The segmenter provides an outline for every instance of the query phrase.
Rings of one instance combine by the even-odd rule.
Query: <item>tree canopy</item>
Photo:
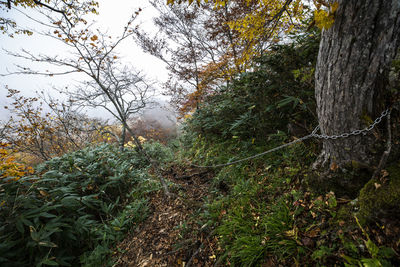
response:
[[[268,47],[270,43],[277,42],[288,33],[299,31],[307,19],[310,23],[314,23],[321,28],[329,28],[333,22],[335,12],[339,3],[335,1],[331,3],[323,0],[312,0],[315,7],[313,21],[311,22],[310,6],[307,5],[300,0],[258,0],[254,1],[248,0],[217,0],[213,1],[189,0],[166,0],[169,5],[180,4],[185,2],[190,5],[195,3],[200,6],[203,4],[213,5],[216,10],[224,7],[242,3],[252,8],[243,11],[238,18],[233,18],[226,24],[233,30],[239,33],[240,40],[245,47],[240,56],[238,63],[247,66],[251,59],[261,55]]]
[[[31,35],[33,31],[20,27],[17,21],[4,15],[11,9],[16,9],[22,13],[26,10],[30,9],[39,10],[42,12],[51,12],[55,16],[59,16],[59,21],[64,21],[72,26],[80,22],[84,22],[82,15],[90,13],[97,14],[98,2],[91,0],[80,0],[76,1],[60,0],[46,0],[42,1],[38,0],[9,0],[5,1],[0,1],[0,10],[4,13],[0,18],[0,31],[4,34],[6,34],[12,37],[16,34],[26,34]]]

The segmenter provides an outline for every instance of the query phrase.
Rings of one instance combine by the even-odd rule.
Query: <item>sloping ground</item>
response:
[[[317,195],[300,189],[302,174],[298,172],[293,172],[291,182],[285,186],[286,182],[280,178],[281,183],[272,186],[272,177],[268,177],[269,183],[263,175],[257,175],[263,180],[254,180],[255,184],[264,184],[254,190],[250,201],[244,202],[239,201],[240,205],[249,205],[248,209],[239,207],[247,217],[244,221],[241,214],[236,218],[234,213],[230,213],[229,223],[236,220],[235,224],[224,224],[224,219],[218,226],[218,234],[206,224],[208,219],[202,217],[203,213],[211,212],[204,209],[205,198],[209,196],[210,183],[213,177],[212,173],[200,173],[204,170],[184,170],[175,166],[163,175],[175,184],[171,190],[176,196],[168,198],[161,192],[154,193],[150,198],[151,212],[146,220],[142,223],[118,245],[115,257],[118,266],[181,266],[227,266],[231,257],[226,263],[221,260],[224,251],[218,245],[216,238],[223,244],[224,240],[230,246],[228,251],[232,256],[243,252],[244,258],[236,259],[240,266],[254,266],[253,258],[262,266],[341,266],[345,263],[355,267],[365,262],[372,262],[376,265],[367,266],[399,266],[400,260],[399,254],[400,238],[399,216],[397,210],[388,210],[389,214],[377,219],[372,223],[361,226],[354,215],[363,197],[357,202],[347,198],[336,198],[334,193],[330,192],[325,195]],[[373,195],[382,193],[386,198],[388,190],[380,191],[390,185],[389,180],[370,181],[371,189],[363,195],[373,196],[366,206],[377,199]],[[263,226],[260,234],[256,227],[262,224],[269,226],[269,235],[264,237],[261,242],[241,242],[255,235],[265,235]],[[254,205],[265,202],[269,205],[258,212]],[[277,177],[290,177],[287,169],[281,172]],[[242,224],[251,226],[236,231],[235,225]],[[226,206],[220,212],[222,217],[230,207]],[[234,231],[237,239],[228,240],[229,236]],[[244,257],[254,257],[245,263]],[[269,187],[270,182],[271,192],[265,192]],[[282,208],[283,213],[274,212]],[[390,174],[396,172],[389,169]],[[216,262],[217,254],[220,262]],[[233,203],[231,209],[236,208]],[[269,247],[262,247],[267,243]],[[398,189],[397,183],[394,188]]]
[[[178,196],[169,198],[164,195],[163,192],[158,192],[152,195],[150,202],[152,211],[148,218],[131,233],[118,245],[117,266],[212,266],[215,260],[216,240],[214,240],[211,234],[201,228],[196,221],[195,212],[202,208],[204,200],[203,199],[208,193],[210,174],[205,173],[201,173],[197,170],[186,170],[184,174],[182,169],[176,167],[167,171],[166,175],[171,181],[177,185],[175,192]],[[185,228],[190,230],[185,232]]]

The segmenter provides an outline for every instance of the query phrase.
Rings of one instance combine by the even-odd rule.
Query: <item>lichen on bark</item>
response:
[[[340,0],[338,9],[335,14],[335,21],[332,27],[323,31],[315,74],[317,110],[321,132],[328,135],[334,135],[351,132],[368,126],[362,118],[366,116],[376,118],[386,107],[385,91],[387,90],[388,74],[391,63],[397,52],[400,41],[400,2],[396,0],[372,0],[354,1]],[[333,140],[324,140],[322,152],[314,165],[314,169],[329,169],[332,163],[341,166],[349,162],[356,161],[366,164],[375,164],[380,154],[373,150],[370,145],[380,141],[371,133],[367,135],[359,135]]]

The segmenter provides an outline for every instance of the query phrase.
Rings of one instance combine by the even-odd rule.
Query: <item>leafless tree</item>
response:
[[[58,128],[63,132],[66,137],[73,145],[75,149],[80,149],[84,146],[101,140],[104,133],[109,126],[109,121],[99,118],[94,118],[90,117],[83,112],[81,107],[72,101],[67,101],[61,102],[53,97],[50,93],[45,94],[43,91],[37,94],[41,102],[46,104],[47,108],[49,109],[54,121],[58,123]]]
[[[64,75],[75,73],[83,74],[84,81],[79,83],[75,89],[68,88],[61,90],[70,96],[70,101],[80,106],[99,107],[106,109],[111,114],[122,124],[123,128],[128,130],[140,150],[142,150],[142,146],[136,136],[128,126],[127,121],[131,115],[140,112],[146,105],[151,97],[152,87],[139,72],[133,70],[133,68],[122,65],[119,57],[115,50],[120,43],[133,34],[133,29],[132,25],[139,12],[136,12],[129,20],[123,30],[121,35],[115,39],[106,34],[102,34],[98,29],[95,33],[92,29],[92,25],[78,28],[73,27],[70,23],[63,23],[63,21],[55,21],[48,15],[48,19],[56,28],[51,32],[41,33],[49,37],[54,38],[60,41],[69,48],[71,52],[68,57],[44,55],[36,55],[26,50],[18,52],[7,51],[9,55],[28,60],[52,65],[56,71],[49,70],[45,71],[36,70],[25,66],[17,65],[17,70],[7,74],[29,74],[49,76]],[[123,146],[124,138],[121,138]]]
[[[184,8],[177,5],[169,5],[163,0],[151,0],[150,3],[160,14],[154,18],[154,24],[159,30],[156,35],[152,36],[140,29],[135,29],[134,39],[142,48],[146,52],[156,57],[165,63],[170,74],[169,79],[165,84],[165,94],[171,96],[171,104],[185,113],[198,104],[204,95],[216,91],[221,85],[225,85],[233,76],[243,70],[238,61],[237,55],[244,47],[238,40],[238,34],[228,26],[228,22],[240,17],[244,10],[251,9],[253,5],[248,5],[242,1],[234,1],[222,8],[215,9],[206,5],[191,5]]]
[[[28,154],[40,160],[48,160],[52,157],[61,155],[67,152],[80,149],[84,146],[95,142],[102,141],[101,129],[106,125],[100,120],[91,118],[79,112],[73,104],[69,103],[61,103],[54,99],[45,98],[44,94],[33,97],[26,97],[21,95],[19,91],[11,89],[7,89],[9,93],[7,97],[11,99],[13,103],[5,107],[10,110],[12,115],[8,121],[0,124],[1,133],[0,135],[1,141],[10,144],[14,150]]]
[[[143,109],[152,103],[151,98],[154,93],[154,89],[150,83],[146,81],[145,77],[138,72],[131,68],[125,67],[119,68],[115,62],[106,62],[105,67],[101,72],[105,72],[101,75],[100,87],[98,81],[94,80],[90,80],[83,83],[73,91],[69,90],[65,92],[76,105],[97,108],[101,107],[106,110],[121,123],[122,128],[121,135],[119,139],[121,151],[126,141],[127,122],[135,115],[136,116],[143,111]]]
[[[123,135],[121,139],[121,147],[123,147],[125,131],[129,132],[137,148],[151,163],[157,173],[166,193],[169,194],[167,186],[161,175],[159,164],[148,156],[136,134],[127,123],[130,116],[141,111],[149,101],[152,87],[139,72],[135,72],[131,67],[123,66],[116,51],[118,45],[133,34],[135,29],[132,25],[140,10],[132,15],[123,30],[121,35],[115,39],[108,35],[99,31],[93,31],[91,25],[83,27],[75,27],[64,20],[55,21],[48,15],[48,19],[54,27],[51,32],[41,33],[46,36],[57,39],[70,48],[71,52],[68,57],[44,55],[36,55],[26,50],[17,52],[6,51],[12,56],[36,62],[52,65],[56,69],[62,67],[60,71],[41,71],[24,66],[16,66],[18,70],[7,74],[26,74],[52,76],[59,75],[65,75],[75,73],[82,74],[86,79],[82,82],[72,91],[68,89],[63,91],[69,93],[71,102],[92,107],[102,107],[111,113],[121,124],[123,128]]]

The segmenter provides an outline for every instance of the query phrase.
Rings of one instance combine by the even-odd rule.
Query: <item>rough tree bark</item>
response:
[[[399,47],[400,39],[400,0],[339,0],[339,7],[336,12],[334,25],[327,30],[323,31],[320,46],[315,76],[316,80],[315,89],[319,122],[322,134],[333,135],[350,132],[354,130],[365,128],[369,123],[364,118],[375,119],[385,108],[385,93],[387,82],[387,74],[391,63]],[[376,162],[370,150],[372,144],[376,141],[370,132],[367,136],[360,135],[344,138],[323,141],[323,149],[313,168],[323,169],[336,164],[340,166],[348,162],[361,162],[365,164],[371,164]]]

